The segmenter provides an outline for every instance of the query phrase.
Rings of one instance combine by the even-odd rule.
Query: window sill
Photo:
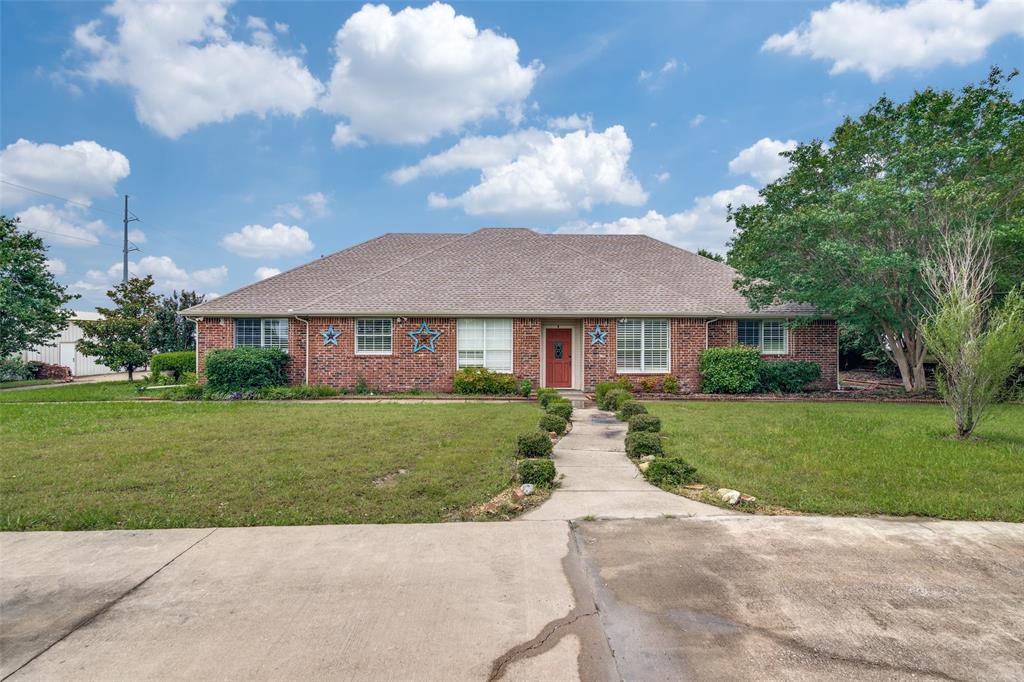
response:
[[[394,355],[392,351],[382,351],[378,352],[368,351],[356,351],[355,354],[357,356],[374,356],[381,357]]]
[[[655,375],[670,374],[671,370],[667,367],[666,369],[656,370],[625,370],[617,369],[615,374],[622,375]]]

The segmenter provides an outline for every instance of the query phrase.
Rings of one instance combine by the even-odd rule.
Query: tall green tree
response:
[[[161,297],[154,315],[154,319],[149,331],[150,345],[158,352],[186,351],[195,349],[195,326],[181,315],[181,311],[204,302],[204,296],[192,291],[174,291],[171,296]]]
[[[150,290],[155,282],[150,275],[143,278],[131,278],[126,282],[117,285],[106,293],[115,306],[111,308],[96,307],[102,316],[100,320],[78,322],[85,337],[77,343],[77,349],[84,354],[96,357],[100,363],[109,367],[126,371],[132,381],[136,369],[147,365],[152,355],[152,346],[149,339],[149,328],[153,321],[160,298]]]
[[[760,190],[763,203],[732,210],[730,216],[738,228],[727,260],[742,273],[736,287],[758,308],[779,300],[803,301],[880,339],[881,344],[898,368],[906,390],[925,389],[924,362],[926,351],[921,322],[929,300],[923,266],[938,241],[937,219],[949,211],[969,211],[1011,242],[1020,217],[1024,172],[1024,100],[1015,99],[1007,84],[1017,73],[1004,74],[995,67],[986,80],[956,92],[925,89],[901,104],[882,96],[865,114],[856,119],[847,118],[831,135],[828,144],[816,139],[783,154],[791,161],[790,173]]]
[[[30,233],[18,231],[19,219],[0,215],[0,358],[49,342],[66,327],[74,312],[62,307],[79,296],[67,294],[66,288],[58,283],[46,266],[46,248],[42,240]]]

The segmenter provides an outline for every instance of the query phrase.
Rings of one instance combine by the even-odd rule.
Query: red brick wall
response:
[[[826,390],[836,389],[838,377],[837,357],[838,339],[837,323],[833,320],[816,320],[807,325],[800,326],[789,330],[789,352],[784,355],[761,355],[765,361],[793,360],[808,361],[818,363],[822,370],[821,377],[813,386]],[[729,346],[737,343],[737,320],[720,320],[710,324],[710,346]]]
[[[513,371],[520,382],[524,379],[529,379],[535,389],[540,387],[541,345],[541,320],[537,318],[515,318],[513,322]]]
[[[199,372],[201,376],[205,369],[205,356],[208,351],[221,348],[233,348],[234,334],[234,320],[229,318],[205,318],[197,323],[197,358]]]
[[[616,318],[589,318],[584,320],[584,383],[587,390],[592,390],[597,383],[616,379],[624,375],[635,384],[644,379],[664,377],[669,374],[616,374]],[[699,386],[699,372],[698,368],[699,354],[704,347],[704,320],[695,318],[672,318],[670,322],[670,373],[678,378],[680,392],[696,392]],[[608,332],[606,343],[592,345],[589,334],[598,323]]]

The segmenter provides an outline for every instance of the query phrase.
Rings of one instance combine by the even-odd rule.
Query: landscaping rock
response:
[[[642,461],[639,465],[639,470],[642,472],[646,473],[650,465],[650,461]]]
[[[756,501],[756,497],[746,494],[741,494],[740,501],[744,503],[752,503]]]
[[[640,457],[640,462],[644,463],[652,461],[655,459],[655,455],[644,455]]]
[[[527,496],[521,489],[515,488],[512,492],[513,497],[517,502],[523,499]]]
[[[717,496],[731,505],[737,504],[741,498],[741,494],[739,491],[722,488],[717,490]]]
[[[534,494],[535,488],[533,484],[526,483],[520,486],[520,490],[523,494],[528,496]]]

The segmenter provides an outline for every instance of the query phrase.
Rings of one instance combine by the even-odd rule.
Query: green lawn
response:
[[[340,523],[436,522],[483,503],[511,483],[516,434],[535,428],[539,413],[535,404],[327,404],[210,403],[87,403],[60,405],[0,405],[0,530],[147,528]]]
[[[134,400],[137,396],[136,386],[141,382],[115,381],[110,382],[70,383],[52,387],[20,391],[0,391],[0,403],[19,402],[40,402]]]
[[[1024,406],[999,406],[970,441],[960,442],[948,437],[953,425],[945,408],[937,405],[821,403],[673,402],[646,402],[650,412],[662,418],[667,454],[682,456],[696,467],[701,480],[712,488],[729,487],[757,496],[759,502],[812,513],[918,515],[954,519],[980,519],[1024,522]]]
[[[29,386],[46,385],[56,383],[56,379],[28,379],[26,380],[17,380],[0,382],[0,390],[14,388]]]

